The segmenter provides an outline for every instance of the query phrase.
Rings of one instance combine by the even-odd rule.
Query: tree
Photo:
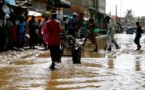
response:
[[[126,13],[125,18],[127,24],[132,24],[134,20],[133,13],[132,9],[128,9]]]
[[[132,9],[128,9],[126,13],[126,16],[124,17],[129,18],[133,18],[133,13]]]

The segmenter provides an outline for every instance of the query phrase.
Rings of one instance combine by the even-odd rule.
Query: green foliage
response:
[[[132,9],[128,9],[126,13],[125,17],[129,19],[133,18],[133,13]]]

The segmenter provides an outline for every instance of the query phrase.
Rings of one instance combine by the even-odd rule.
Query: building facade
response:
[[[88,18],[94,18],[96,23],[101,24],[98,26],[101,26],[102,28],[103,24],[103,19],[105,14],[106,6],[106,0],[31,0],[32,3],[33,1],[33,7],[31,8],[34,8],[40,11],[45,11],[49,9],[47,8],[50,3],[56,1],[61,1],[59,2],[66,1],[71,3],[71,7],[69,8],[58,7],[57,10],[58,14],[68,15],[72,15],[73,12],[75,12],[79,14],[79,16],[82,16],[83,14],[83,17]]]
[[[100,28],[103,28],[104,16],[105,16],[106,6],[106,0],[66,0],[68,1],[72,4],[71,7],[72,8],[66,9],[64,10],[64,14],[68,14],[72,13],[73,12],[77,12],[78,14],[82,14],[85,16],[83,17],[90,18],[94,18],[96,23],[97,23]],[[66,10],[66,13],[65,12]]]
[[[105,14],[106,8],[106,0],[98,0],[98,6],[97,10],[100,12]]]

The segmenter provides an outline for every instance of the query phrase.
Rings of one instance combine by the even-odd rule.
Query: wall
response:
[[[106,0],[98,0],[98,11],[102,13],[105,13],[106,7]]]

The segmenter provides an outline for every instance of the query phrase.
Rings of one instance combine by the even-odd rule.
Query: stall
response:
[[[34,17],[35,15],[35,20],[38,21],[39,19],[43,19],[42,16],[43,15],[39,12],[30,10],[28,12],[28,17],[27,21],[29,21],[33,15]]]

